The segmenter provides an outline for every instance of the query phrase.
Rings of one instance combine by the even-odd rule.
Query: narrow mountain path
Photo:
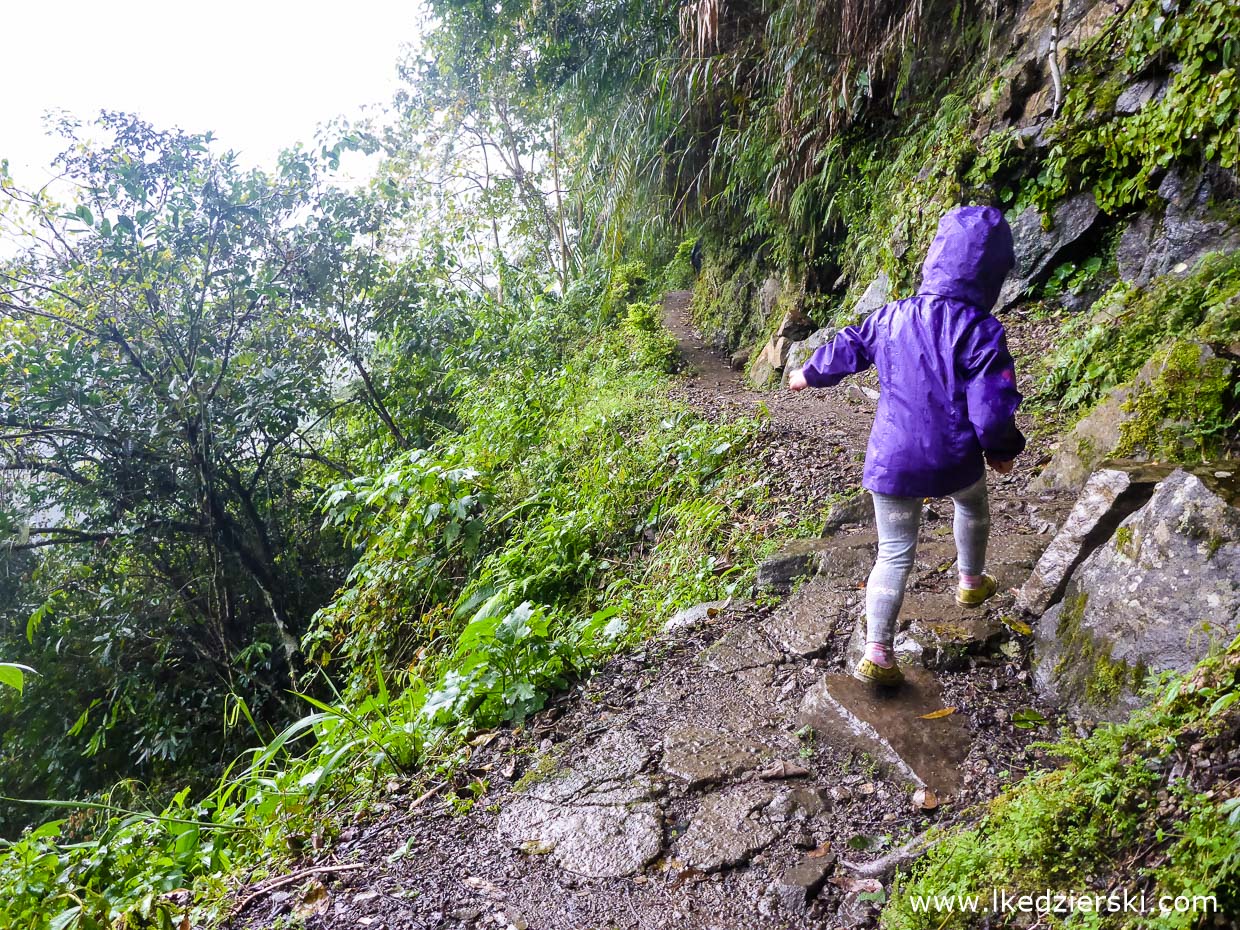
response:
[[[795,541],[760,567],[759,585],[787,597],[701,605],[669,618],[663,633],[556,700],[523,728],[485,733],[473,742],[457,782],[485,779],[488,791],[466,812],[445,803],[437,793],[394,791],[365,821],[345,831],[312,878],[248,897],[233,926],[266,926],[291,913],[311,928],[693,928],[860,927],[878,914],[872,897],[888,877],[890,854],[935,825],[949,824],[1039,763],[1028,742],[1052,735],[1031,688],[1027,649],[1009,590],[1027,577],[1069,502],[1028,496],[1028,468],[1009,477],[991,476],[993,523],[990,567],[1006,590],[983,610],[956,608],[949,502],[930,502],[897,645],[910,671],[907,688],[879,696],[845,674],[863,622],[864,583],[877,541],[861,497],[831,514],[832,535]],[[672,292],[664,305],[668,325],[677,337],[686,368],[676,387],[686,402],[709,417],[764,416],[753,451],[779,510],[792,523],[805,506],[820,509],[825,495],[856,490],[873,410],[873,381],[827,391],[756,392],[697,336],[688,320],[686,292]],[[1019,361],[1040,337],[1016,324],[1010,336]],[[1028,461],[1043,452],[1035,441]]]

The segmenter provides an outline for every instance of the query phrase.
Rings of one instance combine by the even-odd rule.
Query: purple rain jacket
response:
[[[1016,389],[1014,367],[1002,324],[989,313],[1014,262],[1012,233],[1000,210],[992,207],[960,207],[944,215],[923,266],[922,284],[916,296],[886,304],[857,326],[847,327],[813,354],[802,370],[810,387],[832,387],[848,375],[876,365],[881,391],[866,457],[862,486],[877,493],[905,497],[936,497],[949,495],[976,482],[985,472],[984,454],[1002,462],[1013,459],[1025,448],[1025,440],[1013,417],[1023,397]]]

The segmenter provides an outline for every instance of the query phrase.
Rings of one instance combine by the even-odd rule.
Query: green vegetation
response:
[[[1217,780],[1209,767],[1193,763],[1231,752],[1240,719],[1240,644],[1237,640],[1227,652],[1205,662],[1193,674],[1160,684],[1156,701],[1123,724],[1103,726],[1086,738],[1069,737],[1043,747],[1059,765],[1027,777],[990,804],[979,823],[948,832],[895,888],[881,924],[890,930],[963,928],[983,925],[1015,926],[1016,915],[987,917],[993,888],[1012,896],[1060,893],[1144,896],[1150,912],[1080,913],[1055,917],[1054,927],[1186,928],[1210,925],[1214,914],[1231,915],[1240,907],[1240,807],[1231,781]],[[970,916],[933,907],[920,911],[913,901],[932,895],[979,895],[980,912]],[[1159,900],[1213,895],[1217,911],[1159,911]]]
[[[1092,189],[1111,226],[1094,249],[1052,268],[1039,296],[1105,294],[1058,338],[1039,392],[1044,411],[1081,412],[1156,360],[1152,379],[1134,389],[1120,451],[1181,459],[1216,456],[1234,438],[1238,401],[1228,353],[1239,335],[1240,258],[1221,254],[1144,289],[1112,284],[1115,216],[1150,200],[1165,169],[1237,168],[1236,18],[1225,0],[1132,3],[1064,62],[1071,76],[1061,113],[1044,125],[1046,147],[994,118],[1005,84],[991,55],[1004,6],[972,0],[867,3],[476,4],[431,0],[432,28],[402,66],[407,80],[392,124],[332,128],[317,149],[287,151],[271,171],[246,170],[208,136],[160,130],[123,113],[61,126],[69,204],[18,186],[0,165],[0,229],[23,249],[0,263],[0,704],[0,797],[0,824],[0,930],[170,927],[213,920],[233,883],[330,845],[343,823],[374,808],[386,782],[452,781],[442,796],[458,814],[486,801],[486,780],[457,778],[473,731],[521,722],[607,657],[651,634],[677,608],[742,592],[777,520],[791,533],[816,532],[819,512],[770,519],[763,482],[743,455],[757,424],[705,421],[668,392],[676,345],[660,321],[662,290],[693,287],[693,314],[710,341],[733,347],[764,342],[793,303],[817,323],[850,320],[856,297],[880,271],[906,295],[942,210],[966,200],[1049,210],[1063,196]],[[1150,887],[1187,892],[1235,878],[1235,802],[1201,784],[1167,785],[1165,762],[1193,739],[1213,746],[1236,721],[1235,648],[1129,724],[1054,749],[1066,766],[1024,781],[980,825],[940,844],[888,912],[891,926],[922,926],[905,904],[912,888],[973,888],[991,860],[1012,889],[1112,875],[1109,852],[1157,836],[1138,868]],[[1088,697],[1104,704],[1144,677],[1080,638],[1079,602],[1064,611],[1062,637],[1086,656]],[[377,176],[361,189],[340,188],[334,171],[348,150],[379,156]],[[1114,111],[1120,86],[1137,76],[1166,81],[1166,92],[1129,115]],[[759,289],[770,276],[785,282],[771,312],[759,312]]]
[[[1048,359],[1047,370],[1040,384],[1040,394],[1069,410],[1093,404],[1118,386],[1131,380],[1143,366],[1173,338],[1224,346],[1235,340],[1240,331],[1240,255],[1232,253],[1207,256],[1186,276],[1172,274],[1159,278],[1145,290],[1119,282],[1097,301],[1089,314],[1067,322],[1062,343]]]

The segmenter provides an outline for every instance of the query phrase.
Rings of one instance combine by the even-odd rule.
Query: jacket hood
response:
[[[937,232],[923,265],[920,294],[933,295],[962,301],[988,312],[996,302],[1005,278],[1015,265],[1012,232],[1001,211],[995,207],[967,206],[950,210],[940,221]]]

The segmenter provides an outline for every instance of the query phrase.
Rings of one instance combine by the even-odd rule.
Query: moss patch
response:
[[[1203,351],[1203,347],[1195,342],[1177,340],[1162,354],[1158,373],[1149,383],[1136,383],[1123,408],[1132,417],[1121,426],[1121,436],[1115,452],[1120,457],[1144,456],[1155,459],[1178,462],[1200,461],[1221,454],[1228,431],[1235,423],[1233,390],[1234,368],[1231,362]]]
[[[1136,691],[1142,686],[1148,673],[1147,667],[1141,663],[1134,665],[1112,658],[1110,646],[1098,640],[1081,627],[1089,595],[1083,592],[1064,599],[1055,634],[1060,642],[1060,656],[1051,673],[1063,695],[1074,700],[1080,700],[1102,711],[1113,708],[1125,691]]]

